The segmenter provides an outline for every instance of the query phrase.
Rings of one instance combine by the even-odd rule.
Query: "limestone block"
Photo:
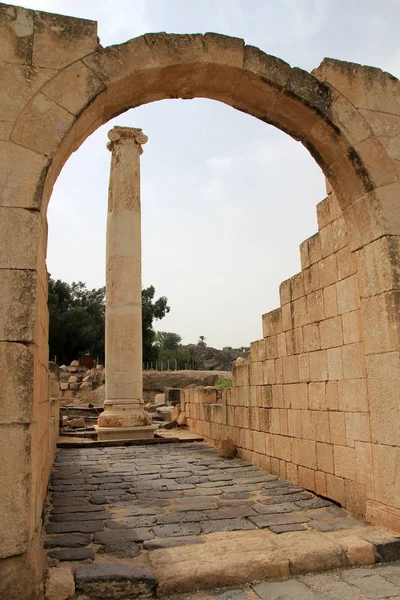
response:
[[[266,359],[270,359],[277,358],[278,356],[277,339],[277,335],[273,335],[266,338],[265,339],[265,351]]]
[[[34,270],[37,266],[37,257],[41,228],[40,214],[38,212],[21,208],[0,207],[0,237],[1,241],[0,264],[0,269],[29,269]]]
[[[356,441],[365,442],[370,442],[371,440],[369,417],[368,413],[346,413],[345,417],[346,423],[346,439],[348,447],[354,447]]]
[[[400,244],[397,236],[385,236],[365,246],[357,252],[357,263],[360,276],[360,289],[362,297],[369,297],[387,291],[400,288],[400,272],[397,266],[400,262]]]
[[[317,211],[318,229],[320,230],[322,229],[331,223],[333,219],[332,212],[331,200],[329,196],[328,196],[317,204]]]
[[[341,280],[351,276],[357,273],[357,265],[355,253],[351,251],[350,246],[346,246],[340,250],[336,254],[337,259],[338,275],[338,279]]]
[[[12,141],[17,144],[35,151],[35,152],[49,156],[53,154],[57,149],[60,143],[65,137],[73,123],[75,117],[70,113],[48,98],[44,94],[40,92],[34,96],[34,97],[21,114],[15,126],[11,137]]]
[[[364,347],[362,343],[355,343],[357,344],[346,345],[342,347],[343,367],[344,377],[347,379],[358,378],[362,378],[366,376],[365,365],[365,358]]]
[[[358,143],[354,148],[368,171],[373,187],[379,188],[379,187],[398,182],[396,171],[392,162],[387,154],[385,149],[379,139],[372,135],[371,137]]]
[[[46,594],[45,596],[46,600],[67,600],[73,596],[75,592],[75,585],[73,573],[71,568],[59,565],[56,567],[51,567],[48,572],[46,583]]]
[[[296,354],[292,356],[284,357],[282,360],[283,369],[283,373],[284,383],[292,383],[297,382],[299,377],[298,364],[298,358]]]
[[[301,268],[303,271],[309,267],[310,265],[309,253],[308,248],[308,240],[305,240],[305,241],[301,243],[299,247],[300,251],[300,256]]]
[[[327,496],[342,506],[345,506],[346,500],[344,479],[328,473],[326,476],[327,490]]]
[[[300,327],[286,332],[286,346],[287,354],[289,355],[302,353],[304,350],[303,332],[303,328]]]
[[[282,306],[283,306],[291,301],[292,298],[291,293],[291,279],[288,279],[280,284],[279,290],[281,307]]]
[[[317,442],[317,459],[318,469],[326,473],[334,474],[333,449],[333,445],[325,443]]]
[[[358,280],[357,276],[353,276],[343,280],[337,282],[336,286],[337,290],[338,306],[338,310],[339,314],[343,314],[358,309],[360,305],[360,295],[358,285]]]
[[[93,386],[92,385],[89,381],[80,383],[79,388],[80,390],[89,389]]]
[[[291,439],[284,435],[276,435],[273,440],[275,457],[289,462],[292,460],[291,449]]]
[[[296,464],[312,469],[317,469],[316,443],[317,442],[303,439],[293,439],[292,444],[292,461]]]
[[[347,234],[345,222],[343,217],[336,219],[332,224],[332,233],[333,247],[333,251],[336,252],[343,248],[347,245]]]
[[[77,383],[78,381],[78,377],[74,375],[71,375],[68,379],[68,383]]]
[[[0,340],[9,341],[34,342],[35,327],[36,274],[31,271],[0,269],[0,288],[2,292],[0,296]]]
[[[336,255],[332,254],[333,255],[328,256],[319,262],[319,273],[320,283],[321,287],[326,287],[333,284],[337,282],[338,278]]]
[[[360,412],[368,412],[368,405],[366,383],[366,379],[352,379],[350,380],[343,380],[338,382],[339,404],[340,410]]]
[[[67,371],[70,373],[76,373],[78,370],[78,366],[74,365],[70,365],[67,367]]]
[[[372,442],[380,444],[389,444],[395,446],[400,446],[399,407],[400,371],[400,352],[390,352],[366,357],[366,365],[368,377],[368,395],[371,425]]]
[[[286,336],[285,333],[281,333],[277,335],[277,343],[278,357],[283,357],[287,356],[286,340]]]
[[[331,443],[334,444],[347,445],[346,430],[345,417],[345,413],[341,412],[329,412],[330,434]]]
[[[308,407],[312,410],[326,410],[327,407],[326,402],[326,382],[311,382],[308,387]]]
[[[296,438],[302,438],[302,419],[301,410],[289,409],[288,412],[288,432],[289,436]]]
[[[22,344],[10,342],[0,342],[0,371],[4,375],[0,389],[0,422],[4,424],[7,423],[29,423],[32,418],[33,396],[33,347]]]
[[[94,72],[80,61],[77,61],[61,71],[60,73],[44,86],[42,91],[46,96],[71,113],[77,115],[88,105],[89,105],[100,92],[105,89],[104,85]]]
[[[396,291],[392,291],[383,294],[364,299],[362,302],[362,308],[363,328],[366,354],[377,354],[383,352],[388,352],[397,350],[399,346],[400,334],[399,312],[400,300],[400,293]]]
[[[309,354],[310,372],[310,381],[327,381],[328,377],[327,354],[325,349],[320,351],[312,352]]]
[[[321,258],[325,258],[330,255],[334,252],[333,233],[332,225],[330,224],[324,227],[319,231],[321,247]]]
[[[347,447],[343,446],[335,445],[334,448],[334,461],[335,475],[346,479],[355,480],[355,453],[354,448]]]
[[[309,352],[321,349],[320,341],[319,327],[317,323],[313,323],[304,326],[303,329],[304,351]]]
[[[0,475],[2,483],[0,490],[0,502],[2,509],[0,513],[0,529],[2,533],[2,542],[0,546],[0,558],[21,554],[26,550],[28,541],[29,515],[29,472],[30,434],[25,425],[10,425],[0,426],[0,454],[2,458],[0,465]]]
[[[329,381],[339,380],[343,378],[343,355],[342,357],[343,350],[342,346],[335,348],[331,348],[327,350],[328,376]]]
[[[36,11],[35,14],[35,31],[33,55],[32,61],[34,66],[45,67],[53,69],[60,69],[85,56],[95,51],[98,45],[97,32],[97,22],[84,19],[80,19],[67,16]]]
[[[282,384],[284,380],[283,375],[283,365],[282,360],[281,358],[274,360],[275,366],[275,383],[278,384]]]
[[[305,294],[309,294],[316,291],[320,289],[319,263],[315,263],[311,265],[310,264],[309,268],[305,269],[304,274],[304,284]]]
[[[315,489],[315,470],[311,469],[300,466],[298,468],[298,477],[299,485],[306,489],[314,491]]]
[[[308,353],[303,353],[298,355],[299,373],[299,381],[302,382],[308,382],[310,379],[309,357]]]
[[[299,298],[304,295],[304,290],[303,273],[301,272],[292,277],[291,280],[291,300],[295,300]]]
[[[323,289],[323,293],[324,313],[326,318],[329,318],[337,316],[338,312],[337,296],[336,285],[334,284]]]
[[[254,431],[253,434],[253,447],[254,451],[261,454],[265,454],[266,452],[266,437],[264,432]]]
[[[352,249],[355,250],[384,235],[399,235],[400,227],[400,218],[397,211],[397,200],[400,187],[400,183],[386,185],[366,193],[352,204],[347,213],[347,224],[349,228],[349,238],[351,242]]]
[[[338,385],[337,381],[328,381],[326,384],[326,405],[328,410],[338,410],[339,408],[338,389]]]
[[[295,328],[301,327],[307,323],[307,314],[306,297],[303,296],[292,303],[293,324]]]
[[[292,328],[292,307],[293,307],[292,303],[287,303],[289,304],[285,304],[281,307],[282,321],[282,329],[285,333],[286,332]]]
[[[308,239],[308,243],[309,255],[310,265],[311,265],[320,261],[321,259],[321,247],[319,234],[318,233]]]
[[[320,322],[319,327],[320,331],[321,349],[325,349],[330,348],[341,346],[343,344],[342,323],[340,316],[337,316]]]
[[[358,342],[362,340],[363,336],[360,315],[360,310],[355,311],[343,314],[342,318],[343,338],[344,344],[350,344]]]
[[[264,385],[273,384],[275,383],[275,361],[272,359],[268,359],[270,360],[266,360],[262,363],[263,373],[263,381]]]
[[[306,296],[307,322],[310,323],[322,321],[325,317],[324,313],[323,290],[319,290],[310,293]]]
[[[80,388],[80,384],[77,382],[72,382],[68,384],[70,390],[78,390]]]
[[[318,495],[325,496],[326,498],[327,494],[326,475],[324,472],[316,471],[315,474],[315,491]]]

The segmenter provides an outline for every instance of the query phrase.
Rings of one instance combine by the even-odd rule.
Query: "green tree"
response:
[[[60,280],[53,280],[49,274],[48,279],[49,340],[49,354],[51,358],[57,357],[57,362],[69,364],[73,360],[86,353],[104,358],[105,331],[105,287],[89,290],[83,282],[75,282],[68,284]],[[142,290],[142,311],[143,355],[145,361],[157,360],[157,349],[154,344],[155,334],[153,327],[153,321],[164,317],[170,309],[167,305],[167,298],[161,297],[154,302],[155,288],[151,286]]]
[[[154,286],[150,286],[142,290],[142,324],[143,346],[143,361],[146,362],[157,361],[157,348],[155,344],[156,334],[153,328],[153,321],[162,319],[170,310],[170,308],[167,304],[167,298],[163,295],[154,302],[155,290]]]
[[[49,338],[49,354],[52,359],[55,355],[58,362],[67,363],[83,354],[88,353],[94,356],[104,356],[105,312],[105,288],[88,290],[83,282],[75,282],[70,285],[60,280],[53,280],[49,274],[48,281]]]
[[[206,347],[207,345],[205,339],[206,341],[206,337],[204,336],[199,336],[199,341],[198,339],[197,345],[201,347]]]

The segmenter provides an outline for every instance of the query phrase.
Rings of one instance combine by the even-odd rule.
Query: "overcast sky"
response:
[[[107,131],[115,124],[142,128],[149,137],[142,156],[142,204],[143,286],[155,285],[157,295],[167,295],[171,313],[156,325],[156,329],[179,333],[185,343],[196,342],[201,334],[215,347],[246,345],[262,336],[261,315],[279,306],[278,284],[300,270],[298,244],[317,231],[315,206],[325,196],[325,183],[322,172],[303,146],[278,130],[222,104],[207,100],[168,100],[130,110],[96,131],[67,162],[55,186],[48,213],[49,226],[48,269],[52,276],[69,282],[82,280],[90,287],[99,287],[105,284],[105,235],[110,154],[106,149]],[[119,43],[148,32],[202,33],[212,31],[243,38],[246,42],[310,72],[325,56],[380,67],[400,78],[400,0],[25,0],[22,6],[96,20],[101,44],[105,46]]]

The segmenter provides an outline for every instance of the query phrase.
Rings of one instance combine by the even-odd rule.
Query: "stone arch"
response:
[[[0,404],[0,421],[4,426],[3,444],[16,440],[8,465],[14,464],[18,479],[8,469],[3,478],[5,518],[16,511],[12,503],[18,502],[18,511],[12,525],[0,523],[8,535],[2,557],[18,555],[29,561],[40,531],[40,514],[54,451],[47,388],[47,283],[45,263],[47,240],[46,209],[54,183],[66,160],[92,132],[112,118],[130,108],[166,98],[210,97],[276,126],[304,144],[321,167],[333,189],[345,221],[350,247],[356,258],[359,277],[362,326],[368,389],[368,417],[373,425],[364,449],[366,463],[376,475],[386,460],[394,463],[399,453],[398,403],[400,354],[399,280],[400,190],[400,84],[395,78],[377,69],[326,59],[311,75],[236,39],[212,33],[191,35],[149,34],[105,49],[98,45],[95,23],[1,5],[0,20],[5,59],[4,66],[12,101],[3,98],[5,120],[1,124],[2,177],[0,278],[5,300],[0,306],[0,335],[3,365],[12,365],[10,381]],[[378,479],[363,483],[362,502],[370,501],[372,520],[400,528],[397,484],[387,478],[384,493],[377,494]],[[269,333],[277,325],[272,317]]]

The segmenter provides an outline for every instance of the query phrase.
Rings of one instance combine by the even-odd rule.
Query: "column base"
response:
[[[98,441],[121,441],[125,440],[128,441],[138,439],[153,439],[155,430],[158,429],[158,425],[148,425],[146,426],[126,427],[122,426],[116,427],[105,427],[95,426],[95,430],[97,431]]]

